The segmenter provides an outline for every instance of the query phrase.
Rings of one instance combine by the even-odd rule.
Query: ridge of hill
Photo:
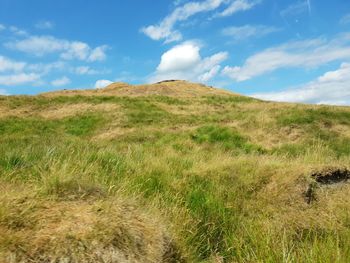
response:
[[[121,82],[116,82],[111,84],[104,88],[99,89],[77,90],[65,90],[46,93],[42,95],[50,96],[65,95],[63,96],[86,95],[111,96],[153,96],[151,95],[159,96],[182,97],[194,97],[198,96],[221,95],[223,96],[228,95],[233,95],[235,94],[225,90],[207,86],[203,84],[196,83],[192,83],[187,81],[179,80],[166,80],[154,84],[138,85],[132,85],[127,83]]]
[[[124,262],[128,263],[183,262],[348,262],[350,235],[350,204],[347,200],[350,192],[350,107],[267,102],[204,86],[183,81],[168,81],[150,85],[130,85],[123,83],[115,83],[103,89],[52,92],[34,96],[0,96],[0,262]]]

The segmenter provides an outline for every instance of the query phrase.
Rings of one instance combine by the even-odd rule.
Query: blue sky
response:
[[[62,0],[58,1],[36,0],[0,0],[0,94],[31,94],[60,89],[100,88],[115,80],[136,84],[157,82],[166,79],[185,79],[227,89],[236,92],[269,100],[346,105],[350,105],[350,4],[349,0],[193,0],[99,0]]]

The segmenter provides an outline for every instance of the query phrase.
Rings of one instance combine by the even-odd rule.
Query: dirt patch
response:
[[[349,170],[345,168],[328,168],[321,171],[313,173],[311,176],[316,182],[322,185],[327,185],[334,184],[342,182],[345,182],[350,179],[350,170]]]
[[[304,192],[305,197],[305,201],[309,204],[317,200],[317,190],[321,187],[338,184],[345,183],[349,180],[350,180],[350,171],[346,168],[327,168],[320,171],[317,171],[311,174],[312,181],[309,185],[305,193]]]

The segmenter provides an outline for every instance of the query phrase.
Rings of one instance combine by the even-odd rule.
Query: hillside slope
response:
[[[84,90],[66,90],[46,93],[42,95],[49,96],[58,96],[62,95],[67,96],[72,96],[76,95],[89,96],[93,95],[96,96],[133,96],[131,97],[140,96],[152,96],[150,95],[158,96],[181,97],[189,98],[201,96],[218,95],[228,96],[237,95],[227,91],[220,89],[206,86],[202,84],[196,83],[191,83],[186,81],[178,80],[167,80],[169,81],[164,81],[153,84],[137,85],[131,85],[127,83],[119,82],[114,83],[102,89]]]
[[[350,108],[266,102],[197,84],[180,81],[173,81],[150,85],[134,86],[119,82],[100,90],[59,91],[33,96],[0,96],[0,255],[0,262],[346,262],[350,257],[349,243],[350,239],[350,204],[347,199],[350,193],[350,186],[346,183],[350,176]]]

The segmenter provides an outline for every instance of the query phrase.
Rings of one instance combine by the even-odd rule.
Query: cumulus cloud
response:
[[[332,40],[322,39],[321,38],[302,41],[290,42],[276,47],[270,48],[249,57],[242,66],[235,66],[233,67],[227,66],[222,70],[223,74],[237,81],[244,81],[263,74],[272,72],[282,68],[316,68],[327,63],[335,61],[349,59],[350,57],[350,34],[342,34]]]
[[[240,27],[233,26],[225,28],[222,30],[222,34],[231,38],[235,41],[245,40],[251,38],[257,38],[265,36],[272,33],[280,31],[280,29],[275,27],[270,26],[258,25],[245,25],[243,26],[238,26]]]
[[[83,75],[99,74],[106,71],[98,71],[86,65],[77,67],[69,61],[74,60],[89,62],[106,60],[106,51],[109,47],[105,45],[94,47],[89,46],[87,43],[56,38],[52,36],[39,36],[31,35],[24,31],[23,32],[17,27],[12,26],[5,29],[12,33],[11,41],[2,44],[7,48],[29,54],[41,58],[42,56],[51,55],[48,58],[58,59],[59,60],[47,63],[31,63],[16,60],[0,55],[0,85],[8,86],[21,85],[40,85],[44,83],[42,78],[54,71],[57,73],[62,72]],[[70,84],[71,80],[65,76],[49,82],[52,86],[58,87]]]
[[[61,54],[61,57],[62,59],[71,60],[75,59],[80,60],[88,60],[89,54],[91,51],[89,45],[83,42],[76,41],[72,42],[67,42],[63,41],[63,46],[60,48],[65,51]]]
[[[52,36],[29,36],[27,38],[11,42],[5,43],[5,47],[16,50],[36,56],[41,56],[54,53],[59,53],[61,58],[67,60],[72,60],[74,59],[91,62],[104,60],[106,57],[105,50],[108,48],[105,45],[97,47],[93,49],[87,44],[83,42],[77,41],[71,41],[62,39],[58,39]]]
[[[39,21],[39,22],[35,24],[35,27],[38,29],[44,30],[47,29],[52,29],[54,26],[53,22],[49,21]]]
[[[88,60],[92,62],[95,61],[104,61],[106,58],[106,54],[105,52],[108,48],[107,44],[102,46],[96,47],[96,48],[92,50],[88,58]]]
[[[154,74],[149,79],[150,82],[156,82],[168,79],[181,79],[194,81],[205,82],[216,76],[220,69],[220,63],[227,59],[228,55],[226,52],[219,52],[209,57],[203,58],[200,55],[200,44],[193,42],[186,42],[172,48],[163,54],[160,62]]]
[[[184,44],[175,46],[171,49],[163,54],[161,58],[161,61],[157,68],[157,71],[165,73],[169,72],[180,71],[184,71],[189,69],[196,65],[201,59],[199,52],[200,48],[198,45],[191,43],[186,43]]]
[[[23,52],[35,55],[36,56],[42,56],[49,53],[52,53],[64,50],[67,46],[68,43],[62,40],[57,39],[51,36],[31,36],[31,37],[21,40],[18,41],[5,43],[5,47]]]
[[[163,19],[160,23],[156,25],[152,25],[142,28],[141,31],[149,37],[154,40],[163,40],[167,43],[175,41],[178,41],[182,39],[182,34],[178,30],[174,29],[175,25],[179,22],[184,21],[197,14],[217,10],[220,6],[225,5],[227,8],[216,16],[227,16],[239,11],[243,11],[252,8],[255,4],[247,0],[206,0],[201,2],[189,2],[181,6],[179,6],[170,14]]]
[[[71,83],[71,81],[68,77],[64,76],[63,77],[53,80],[51,83],[52,86],[58,87],[67,85]]]
[[[11,71],[20,71],[24,69],[27,64],[28,63],[15,61],[14,60],[7,58],[3,56],[0,56],[0,72]]]
[[[28,84],[36,82],[40,80],[40,76],[39,74],[31,73],[17,73],[19,74],[1,75],[0,76],[0,85],[9,86],[13,86],[17,85]]]
[[[343,63],[338,70],[327,72],[315,80],[295,88],[277,92],[273,92],[254,94],[251,96],[258,98],[268,100],[286,102],[316,103],[319,104],[344,105],[350,105],[350,63]]]
[[[95,84],[95,88],[97,89],[104,88],[109,85],[113,83],[112,81],[108,80],[97,80]]]

